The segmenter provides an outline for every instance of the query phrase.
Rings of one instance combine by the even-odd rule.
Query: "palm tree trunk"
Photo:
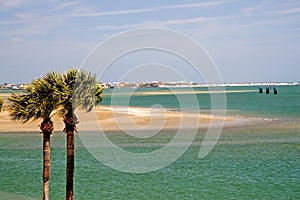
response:
[[[66,173],[66,200],[73,200],[74,197],[73,196],[74,191],[73,187],[74,179],[74,137],[75,125],[74,120],[72,115],[71,114],[71,118],[70,115],[68,117],[64,117],[65,129],[67,140],[67,154]]]
[[[67,134],[67,158],[66,177],[66,199],[69,200],[73,200],[73,190],[74,172],[74,132],[70,131],[68,131]]]
[[[49,188],[50,170],[50,135],[51,135],[54,128],[53,123],[49,118],[46,119],[45,118],[41,124],[40,129],[42,130],[43,136],[43,200],[49,200]]]
[[[50,135],[48,132],[44,132],[43,135],[43,200],[49,200],[49,187],[50,169]]]

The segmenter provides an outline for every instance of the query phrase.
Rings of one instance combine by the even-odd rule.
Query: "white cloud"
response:
[[[24,4],[25,3],[27,2],[24,0],[0,0],[0,8],[9,8],[18,7]]]
[[[242,9],[242,12],[245,14],[259,14],[263,15],[274,14],[292,14],[299,13],[300,11],[300,7],[299,1],[281,1],[273,0],[269,0],[267,1],[261,1],[261,2],[256,4],[251,7],[247,7]]]
[[[35,26],[33,26],[26,28],[27,27],[17,29],[2,31],[1,35],[14,36],[16,36],[19,38],[22,38],[17,36],[29,36],[36,35],[41,35],[46,33],[44,29],[43,31],[43,28]]]
[[[29,20],[19,19],[17,20],[12,20],[4,21],[0,21],[0,25],[10,25],[23,23],[30,22],[33,20]]]
[[[18,27],[19,28],[7,29],[0,32],[1,34],[0,36],[9,36],[13,38],[20,38],[37,35],[42,35],[46,34],[52,29],[64,23],[66,21],[65,20],[59,17],[55,16],[47,16],[39,19],[29,20],[27,20],[28,24],[29,25]]]
[[[291,24],[291,23],[296,24],[299,20],[296,18],[291,17],[287,16],[280,16],[282,17],[271,18],[273,17],[258,20],[254,20],[249,22],[241,22],[241,27],[245,27],[254,28],[260,27],[265,28],[263,29],[269,28],[273,26],[277,26]]]
[[[210,7],[217,6],[231,1],[225,0],[223,1],[219,1],[199,3],[188,4],[170,5],[154,7],[151,8],[139,9],[119,10],[102,12],[94,12],[94,8],[89,6],[80,5],[79,1],[70,2],[66,2],[59,4],[54,7],[53,11],[55,11],[71,7],[71,14],[63,15],[65,14],[57,14],[57,18],[61,20],[67,20],[71,17],[92,17],[120,15],[149,12],[158,11],[168,9],[194,8],[201,7]],[[13,19],[4,21],[0,21],[0,25],[11,25],[27,23],[29,27],[31,23],[39,23],[42,17],[37,17],[30,13],[16,13],[15,16],[17,18]],[[193,19],[185,19],[183,20],[179,19],[160,22],[158,26],[166,26],[176,24],[194,23],[202,20],[202,18],[195,18]],[[124,25],[120,28],[112,26],[103,26],[103,28],[107,30],[122,29],[126,29],[127,26],[130,28],[132,27],[147,26],[155,26],[158,22],[146,22],[145,25],[136,24],[136,25]],[[0,0],[1,5],[8,7],[12,7],[21,6],[30,0],[18,0],[4,1]]]
[[[201,3],[187,4],[183,4],[175,5],[165,6],[157,7],[157,9],[165,9],[182,8],[189,8],[204,7],[208,7],[221,5],[232,1],[216,1],[214,2],[207,2]]]
[[[169,26],[187,24],[198,23],[202,23],[221,20],[228,20],[233,18],[230,16],[223,16],[221,17],[200,17],[184,19],[176,19],[160,21],[147,21],[142,23],[132,24],[127,24],[119,26],[115,25],[106,25],[98,26],[97,29],[100,30],[116,30],[127,29],[143,27],[165,27]]]
[[[103,12],[99,12],[77,13],[73,13],[68,15],[68,16],[77,17],[97,17],[102,16],[117,15],[128,14],[141,13],[146,12],[155,11],[154,9],[150,8],[148,9],[141,9],[125,10],[113,11]]]
[[[21,19],[30,19],[34,17],[35,16],[31,13],[16,13],[15,16],[16,18]]]
[[[300,7],[296,7],[296,8],[287,9],[273,12],[273,13],[278,14],[295,14],[300,13]]]
[[[97,17],[101,16],[120,15],[131,14],[138,13],[151,12],[169,9],[191,8],[204,7],[208,7],[217,6],[231,1],[216,1],[214,2],[199,3],[189,4],[183,4],[175,5],[161,6],[149,8],[141,9],[135,9],[121,10],[102,12],[93,12],[73,13],[68,16],[79,17]]]
[[[79,4],[81,2],[77,1],[73,1],[71,2],[65,2],[60,4],[56,6],[55,6],[54,10],[59,10],[75,6]]]

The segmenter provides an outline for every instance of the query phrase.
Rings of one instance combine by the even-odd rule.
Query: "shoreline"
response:
[[[208,128],[211,121],[213,121],[212,125],[217,125],[221,123],[223,118],[220,116],[211,116],[210,114],[206,114],[193,112],[185,112],[169,109],[149,108],[145,107],[103,106],[96,106],[93,112],[88,113],[82,112],[76,113],[79,120],[79,124],[77,124],[78,131],[90,131],[101,130],[105,132],[124,132],[128,131],[141,132],[146,132],[150,130],[161,131],[177,131],[179,128],[187,130],[192,129],[204,130]],[[42,120],[32,120],[25,123],[18,121],[11,120],[7,110],[0,113],[0,133],[25,133],[40,132],[39,126]],[[256,117],[248,116],[234,116],[226,115],[224,118],[224,124],[223,129],[228,128],[240,128],[252,126],[277,123],[283,119],[279,118],[267,117],[260,116]],[[61,117],[57,114],[52,117],[55,127],[53,133],[58,133],[63,132],[64,124]],[[292,119],[286,119],[285,121],[292,122]]]
[[[77,112],[77,115],[79,120],[78,129],[80,131],[86,131],[95,130],[100,128],[104,131],[113,131],[132,130],[136,131],[157,130],[175,130],[180,127],[185,129],[192,128],[202,129],[203,128],[207,128],[211,121],[215,123],[221,123],[223,119],[221,116],[212,116],[208,114],[192,113],[161,109],[138,107],[123,107],[97,106],[92,113]],[[8,111],[2,111],[0,114],[0,133],[40,132],[39,126],[42,120],[32,120],[25,123],[17,121],[11,120]],[[247,123],[248,119],[239,118],[235,117],[225,116],[224,121],[225,125],[233,126],[237,123],[239,124],[242,122]],[[57,115],[51,117],[55,127],[54,132],[62,132],[64,125],[61,117]]]

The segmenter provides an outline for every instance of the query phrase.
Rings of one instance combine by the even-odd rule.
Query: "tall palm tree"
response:
[[[2,111],[2,107],[4,103],[2,98],[0,96],[0,113]]]
[[[74,172],[74,132],[76,131],[76,127],[77,119],[74,113],[75,109],[80,109],[88,112],[92,110],[94,106],[102,101],[102,93],[103,89],[97,83],[96,76],[90,73],[83,70],[71,69],[62,75],[64,85],[61,89],[62,98],[61,107],[62,105],[61,112],[65,126],[64,131],[66,133],[67,147],[67,153],[66,176],[66,200],[73,200],[73,194]]]
[[[48,73],[43,77],[33,81],[32,83],[28,85],[24,93],[20,94],[11,94],[9,98],[10,103],[10,114],[12,119],[21,121],[24,123],[32,119],[36,120],[41,118],[43,120],[40,125],[40,128],[43,134],[43,200],[49,200],[49,189],[50,167],[50,136],[54,129],[53,123],[51,120],[51,115],[55,110],[59,108],[60,104],[60,94],[57,89],[62,85],[62,79],[60,75],[55,72],[50,72],[52,73]]]

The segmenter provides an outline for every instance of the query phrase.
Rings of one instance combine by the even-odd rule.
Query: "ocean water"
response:
[[[272,89],[270,94],[258,94],[258,86],[225,87],[227,104],[227,115],[234,115],[258,116],[275,117],[286,117],[288,118],[293,117],[300,118],[300,85],[294,86],[277,86],[278,95],[274,95]],[[163,88],[159,89],[153,88],[149,88],[135,89],[133,94],[128,99],[128,95],[133,89],[119,89],[113,90],[111,89],[105,90],[102,105],[126,106],[145,107],[150,107],[156,104],[158,104],[167,109],[174,109],[193,110],[195,106],[192,100],[195,95],[198,100],[198,103],[200,112],[209,112],[211,107],[210,94],[205,93],[208,89],[204,87],[202,88]],[[151,92],[168,92],[171,94],[151,95]],[[192,92],[205,92],[196,95]],[[173,91],[179,93],[176,95],[171,95]],[[180,100],[184,101],[184,103],[180,105]],[[180,92],[187,92],[191,94],[182,93]],[[148,91],[148,94],[142,94]]]
[[[250,124],[244,124],[234,127],[228,127],[224,129],[218,143],[208,155],[201,160],[198,156],[201,142],[205,135],[205,130],[199,130],[193,144],[177,161],[162,169],[149,173],[135,174],[116,171],[104,165],[91,155],[81,142],[80,138],[76,135],[75,170],[75,199],[233,199],[300,199],[300,192],[300,86],[278,86],[279,95],[258,94],[256,87],[230,87],[225,89],[239,92],[226,92],[228,115],[254,117],[262,120],[254,126]],[[0,199],[42,199],[42,137],[37,129],[37,133],[0,133]],[[65,199],[65,135],[58,130],[51,138],[51,166],[50,199]],[[173,138],[175,132],[169,131],[164,131],[149,139],[136,139],[117,132],[109,132],[109,139],[128,151],[137,152],[150,152],[156,150]],[[159,104],[166,108],[178,110],[180,106],[179,102],[174,95],[167,94],[161,95],[143,95],[138,93],[164,91],[169,89],[138,89],[137,94],[130,97],[129,106],[150,107],[155,104]],[[200,112],[209,113],[210,99],[208,94],[197,95],[200,108]],[[121,89],[112,105],[127,106],[128,93],[127,89]],[[111,90],[106,90],[102,104],[111,105]],[[190,112],[195,112],[194,107],[186,106],[185,111]],[[180,94],[188,99],[190,94]],[[199,91],[207,90],[204,88],[195,88]],[[178,91],[187,91],[183,88],[177,88]]]

